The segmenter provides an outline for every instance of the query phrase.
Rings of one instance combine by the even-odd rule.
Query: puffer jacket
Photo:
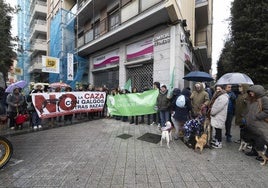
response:
[[[255,85],[250,87],[248,91],[251,91],[255,93],[255,99],[248,103],[248,111],[245,117],[246,117],[247,126],[254,132],[258,135],[263,136],[263,137],[268,144],[268,124],[265,120],[268,116],[268,98],[266,95],[265,89],[260,85]]]
[[[248,98],[247,90],[249,89],[249,85],[247,84],[241,84],[242,88],[243,88],[242,90],[243,92],[238,94],[238,97],[236,98],[235,107],[235,124],[239,126],[243,125],[243,124],[242,120],[246,113],[247,107],[247,96]]]
[[[210,111],[211,119],[211,126],[215,127],[216,128],[223,129],[225,127],[225,123],[227,115],[228,102],[229,98],[227,93],[224,93],[217,97],[211,108],[211,113]]]
[[[23,105],[25,101],[25,97],[20,93],[19,94],[11,93],[7,96],[7,97],[6,101],[8,105],[7,112],[19,112],[23,111]]]
[[[170,100],[167,95],[168,94],[168,90],[166,90],[163,94],[160,90],[158,97],[157,98],[157,104],[158,110],[162,111],[166,110],[170,110]]]

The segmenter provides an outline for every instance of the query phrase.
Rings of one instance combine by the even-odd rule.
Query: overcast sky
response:
[[[212,74],[216,74],[216,64],[219,58],[222,49],[224,45],[224,41],[225,41],[229,33],[229,32],[228,28],[229,24],[228,18],[230,17],[230,12],[231,2],[233,2],[233,0],[213,0],[214,3],[213,8],[213,25],[212,54]],[[14,16],[13,19],[12,28],[12,32],[13,36],[17,36],[17,16]],[[4,0],[9,3],[14,7],[17,1],[15,0]]]
[[[231,2],[233,2],[233,0],[212,0],[214,1],[213,14],[213,25],[212,54],[212,74],[216,74],[216,64],[218,60],[221,53],[221,51],[224,45],[224,41],[225,41],[229,34],[229,23]]]

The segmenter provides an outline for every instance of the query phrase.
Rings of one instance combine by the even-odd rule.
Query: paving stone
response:
[[[262,166],[252,157],[248,157],[242,152],[238,151],[239,144],[223,142],[223,149],[213,149],[205,148],[201,154],[189,148],[179,140],[170,142],[171,149],[159,145],[138,140],[137,138],[146,133],[160,134],[156,127],[143,125],[133,126],[126,122],[117,121],[113,119],[101,119],[58,128],[46,129],[34,132],[30,131],[20,134],[13,135],[9,137],[14,147],[14,153],[11,160],[6,167],[0,170],[0,187],[86,187],[90,188],[111,187],[134,188],[152,187],[157,188],[176,187],[196,187],[200,188],[213,187],[268,187],[268,165]],[[239,139],[239,127],[232,127],[233,140]],[[125,140],[116,137],[121,134],[128,134],[133,136]]]

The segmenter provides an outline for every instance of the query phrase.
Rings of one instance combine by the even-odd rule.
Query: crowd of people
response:
[[[231,84],[221,85],[217,85],[213,88],[211,87],[207,87],[207,84],[196,82],[193,91],[189,88],[184,88],[181,90],[178,88],[173,89],[172,96],[168,96],[168,91],[166,85],[155,82],[154,85],[154,89],[159,89],[159,94],[157,98],[156,107],[157,113],[145,115],[148,119],[147,124],[149,125],[151,120],[153,121],[152,125],[157,125],[160,130],[164,127],[167,121],[171,121],[175,128],[174,140],[182,138],[188,133],[187,126],[189,122],[198,122],[202,125],[205,118],[209,118],[212,129],[212,139],[208,140],[208,144],[215,148],[219,149],[223,147],[223,133],[227,144],[234,141],[232,139],[232,123],[235,122],[235,125],[240,127],[240,139],[233,142],[246,141],[251,145],[252,150],[245,154],[249,156],[257,156],[259,151],[264,150],[264,145],[268,145],[268,100],[267,93],[263,86],[259,85],[255,85],[251,86],[246,84],[230,85]],[[176,103],[177,100],[182,94],[185,98],[185,103],[183,107],[179,107]],[[134,123],[138,124],[138,117],[130,117],[130,124]],[[116,119],[119,120],[127,121],[127,117],[118,117],[117,115]],[[141,122],[139,123],[144,123],[144,115],[140,116]],[[256,159],[261,160],[258,156]],[[201,134],[200,130],[197,134]]]
[[[14,130],[23,129],[23,124],[16,124],[16,117],[20,114],[26,114],[28,115],[30,127],[35,130],[38,129],[42,129],[43,125],[42,120],[39,116],[32,102],[32,94],[36,93],[57,92],[71,92],[73,88],[69,87],[61,87],[51,88],[45,87],[45,85],[41,83],[36,83],[32,85],[30,91],[26,96],[23,92],[22,88],[17,87],[10,93],[5,92],[5,89],[3,88],[0,89],[1,94],[0,99],[0,116],[7,116],[9,120],[8,124],[10,129]],[[92,112],[76,114],[69,114],[62,117],[60,116],[52,118],[49,118],[49,125],[54,126],[58,122],[63,122],[65,126],[69,121],[71,125],[74,118],[80,119],[83,117],[87,117],[88,119],[92,119],[96,116],[104,117],[104,111],[100,112]],[[108,91],[106,87],[102,87],[96,88],[93,85],[89,84],[87,88],[81,85],[76,87],[75,91],[104,91],[104,92]]]
[[[156,113],[152,114],[147,114],[139,116],[112,116],[108,111],[106,105],[103,111],[97,114],[93,112],[80,114],[70,114],[63,117],[64,122],[70,121],[72,123],[73,118],[79,118],[82,114],[92,120],[96,115],[102,117],[110,117],[137,125],[143,123],[147,120],[147,125],[156,125],[160,130],[165,126],[167,121],[171,121],[175,128],[174,139],[176,140],[185,136],[185,126],[189,121],[194,119],[200,122],[200,117],[208,118],[212,127],[212,138],[209,142],[213,148],[223,148],[222,142],[223,130],[225,134],[226,143],[232,142],[232,124],[234,116],[236,125],[240,127],[240,137],[239,141],[243,140],[249,142],[253,149],[245,154],[251,156],[257,156],[259,151],[263,150],[264,146],[268,144],[268,100],[267,93],[263,86],[259,85],[255,85],[251,86],[246,84],[240,84],[235,86],[229,85],[217,85],[213,88],[204,83],[198,82],[194,85],[193,92],[189,87],[181,89],[177,88],[173,89],[172,95],[169,94],[167,86],[158,82],[153,82],[153,88],[159,91],[155,107]],[[9,127],[13,130],[16,126],[14,119],[17,114],[27,109],[31,112],[31,124],[33,129],[42,128],[42,120],[40,119],[31,102],[31,93],[45,92],[44,85],[35,85],[27,97],[23,96],[19,88],[15,88],[13,92],[7,95],[3,103],[3,96],[1,93],[1,103],[7,105],[7,113],[10,120]],[[111,95],[117,95],[138,92],[137,88],[133,87],[131,92],[125,89],[115,88],[110,90],[105,87],[100,87],[96,88],[90,83],[87,88],[81,86],[75,89],[75,91],[103,91]],[[183,106],[178,105],[178,97],[181,101],[181,96],[183,96]],[[55,88],[54,92],[61,92],[62,88]],[[72,91],[72,88],[66,87],[64,91]],[[150,89],[146,87],[141,92]],[[57,118],[51,118],[51,121],[55,121]],[[57,117],[58,121],[61,121],[61,117]],[[236,86],[236,90],[232,89]]]

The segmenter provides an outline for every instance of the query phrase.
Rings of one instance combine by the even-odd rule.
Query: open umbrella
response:
[[[205,72],[199,71],[193,71],[189,73],[182,78],[189,81],[206,82],[204,81],[209,82],[214,80],[211,76],[211,75]]]
[[[67,84],[62,82],[57,82],[49,84],[49,87],[54,88],[64,88],[69,87],[71,86]]]
[[[14,92],[12,91],[16,88],[21,88],[21,89],[25,87],[27,84],[27,82],[23,80],[21,80],[19,81],[11,84],[6,88],[5,92],[9,93]]]
[[[235,73],[227,73],[225,74],[221,77],[220,78],[217,82],[216,85],[233,84],[247,84],[252,85],[254,84],[250,77],[243,73],[233,72]]]

